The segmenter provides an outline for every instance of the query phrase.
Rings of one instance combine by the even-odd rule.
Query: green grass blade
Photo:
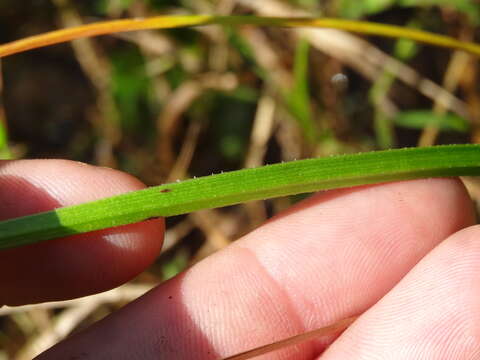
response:
[[[304,160],[230,172],[158,186],[92,202],[20,218],[0,222],[0,248],[15,247],[49,239],[143,221],[153,217],[177,215],[207,208],[226,206],[249,201],[329,189],[392,181],[430,177],[442,177],[468,175],[480,175],[480,145],[450,145],[425,148],[410,148]]]
[[[412,110],[401,112],[392,119],[397,126],[414,129],[424,129],[425,127],[432,126],[442,131],[454,131],[462,133],[468,132],[470,128],[470,124],[468,120],[452,113],[438,114],[430,110]]]
[[[295,56],[294,71],[294,78],[295,80],[293,88],[285,93],[286,102],[292,115],[295,117],[303,132],[304,137],[312,144],[316,143],[319,135],[313,117],[310,100],[309,77],[309,60],[310,46],[308,41],[302,38],[298,43]]]
[[[12,155],[9,148],[8,143],[8,132],[4,119],[1,118],[1,112],[0,115],[0,159],[3,160],[12,159]]]

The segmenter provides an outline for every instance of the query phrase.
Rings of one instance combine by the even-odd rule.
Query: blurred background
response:
[[[135,175],[150,186],[191,177],[297,159],[399,147],[455,143],[480,142],[480,103],[477,59],[467,54],[418,44],[408,41],[359,36],[334,30],[210,26],[201,28],[135,32],[82,40],[7,57],[0,63],[0,157],[4,159],[39,158],[64,158],[117,168]],[[70,0],[0,0],[0,43],[52,30],[101,20],[167,14],[224,14],[286,16],[322,16],[361,19],[422,29],[469,41],[479,39],[480,4],[474,0],[87,0],[81,2]],[[129,284],[110,292],[69,302],[14,309],[0,309],[0,359],[29,359],[68,335],[96,321],[197,261],[227,245],[301,197],[290,197],[200,212],[168,219],[164,251],[153,266]],[[478,199],[479,189],[472,179],[465,179],[473,198]]]

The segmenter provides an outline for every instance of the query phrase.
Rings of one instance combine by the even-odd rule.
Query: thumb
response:
[[[0,304],[17,305],[39,302],[68,299],[83,296],[113,288],[131,279],[151,264],[160,251],[163,238],[164,223],[162,219],[53,240],[24,247],[0,251]],[[58,160],[21,160],[0,162],[0,219],[4,220],[9,218],[31,214],[63,206],[72,205],[143,188],[143,184],[132,176],[115,170],[96,167],[72,161]]]

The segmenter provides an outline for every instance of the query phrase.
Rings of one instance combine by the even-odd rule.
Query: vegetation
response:
[[[245,27],[233,27],[223,26],[128,33],[65,44],[8,57],[2,61],[4,110],[0,111],[3,126],[0,133],[0,147],[3,158],[42,157],[59,157],[119,168],[135,175],[150,185],[226,171],[297,159],[409,146],[477,142],[479,131],[476,81],[477,63],[475,58],[459,50],[454,51],[423,45],[404,39],[387,40],[329,31],[327,37],[322,30]],[[95,19],[142,17],[168,13],[292,16],[325,16],[368,20],[430,31],[466,41],[473,41],[480,8],[471,1],[348,1],[250,1],[246,0],[190,1],[88,1],[78,4],[65,0],[41,1],[30,7],[8,0],[0,4],[2,16],[0,38],[2,43],[57,28],[83,24]],[[176,274],[189,264],[222,247],[298,199],[293,196],[224,209],[169,218],[168,248],[158,261],[135,285],[145,285],[146,279],[162,280]],[[41,312],[52,324],[69,309],[67,304],[63,314],[39,308],[5,318],[0,341],[5,358],[28,358],[39,349],[32,346],[46,333],[34,320]],[[97,309],[81,320],[83,325],[93,321],[121,303],[100,301]],[[471,171],[450,174],[474,174],[478,148],[466,147],[477,151],[470,157],[453,158]],[[217,218],[215,229],[207,218]]]

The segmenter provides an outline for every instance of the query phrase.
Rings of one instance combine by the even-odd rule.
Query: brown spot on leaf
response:
[[[170,189],[163,189],[162,188],[161,193],[167,193],[173,191]]]

